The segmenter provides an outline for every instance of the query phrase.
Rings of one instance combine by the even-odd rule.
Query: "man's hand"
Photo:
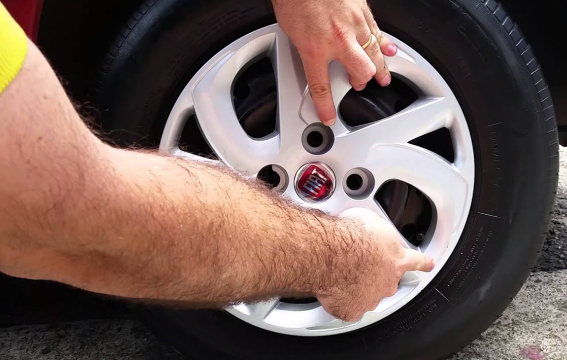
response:
[[[296,46],[302,59],[312,97],[321,121],[326,125],[333,125],[336,120],[336,108],[333,102],[328,67],[329,61],[336,60],[342,63],[350,75],[350,81],[354,89],[358,91],[363,90],[368,82],[374,77],[381,86],[388,86],[391,81],[391,76],[383,56],[394,56],[397,51],[397,46],[381,33],[366,0],[273,0],[274,7],[278,23]],[[372,40],[366,49],[362,48],[370,39]]]
[[[341,242],[348,243],[345,239],[352,239],[354,247],[346,246],[346,253],[342,253],[342,260],[337,257],[335,266],[331,275],[333,286],[324,290],[316,296],[323,306],[328,312],[336,317],[346,321],[355,321],[361,318],[365,312],[374,310],[383,298],[392,296],[396,293],[400,279],[408,271],[431,271],[434,267],[434,261],[427,256],[414,250],[403,248],[400,242],[400,236],[392,225],[371,211],[364,209],[353,209],[342,214],[345,218],[343,225],[344,230],[347,235],[342,237]]]

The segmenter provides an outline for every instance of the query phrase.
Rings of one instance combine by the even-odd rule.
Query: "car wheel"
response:
[[[106,58],[98,86],[97,102],[103,126],[112,142],[121,146],[158,146],[161,152],[200,161],[221,161],[240,172],[267,182],[276,191],[301,204],[336,214],[353,207],[369,208],[394,223],[407,245],[435,257],[436,267],[432,274],[408,273],[401,281],[398,292],[354,324],[338,321],[325,312],[316,299],[282,299],[254,305],[239,304],[220,312],[150,308],[145,313],[158,331],[182,351],[196,358],[256,359],[365,359],[377,356],[387,359],[439,359],[454,353],[485,330],[505,308],[524,282],[541,246],[548,223],[557,185],[558,149],[556,124],[550,94],[534,54],[514,23],[496,1],[446,0],[370,0],[380,26],[400,46],[398,55],[386,61],[394,76],[391,86],[382,89],[374,81],[362,92],[353,91],[344,68],[337,61],[330,64],[333,94],[340,118],[330,129],[319,124],[297,52],[276,23],[269,1],[251,0],[230,1],[166,0],[145,2],[132,17]],[[333,189],[326,197],[310,197],[298,185],[304,169],[312,165],[326,170]]]

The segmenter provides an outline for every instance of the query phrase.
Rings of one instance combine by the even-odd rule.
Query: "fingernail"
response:
[[[361,91],[365,89],[366,88],[366,84],[361,84],[363,85],[358,85],[354,88],[356,92],[357,91]]]
[[[384,76],[380,82],[383,85],[381,86],[386,86],[390,85],[391,81],[391,76],[390,74],[386,74],[388,75]]]
[[[327,126],[331,126],[334,125],[335,121],[336,123],[336,118],[334,118],[329,120],[323,121],[323,124]]]
[[[389,53],[394,54],[397,52],[397,46],[395,44],[391,43],[389,44],[388,44],[387,48],[389,52]]]
[[[434,260],[431,259],[429,269],[429,271],[431,271],[435,268],[435,264]]]

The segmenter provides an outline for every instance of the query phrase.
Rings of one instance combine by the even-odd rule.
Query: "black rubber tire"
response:
[[[475,338],[497,318],[510,302],[526,279],[540,249],[548,224],[557,186],[558,170],[558,147],[556,125],[551,97],[534,54],[517,27],[498,3],[492,0],[370,0],[382,28],[414,48],[434,65],[454,90],[466,115],[474,145],[476,161],[476,182],[472,207],[465,230],[453,255],[429,287],[404,308],[380,323],[355,332],[329,337],[307,338],[286,336],[255,328],[222,311],[178,311],[158,308],[148,310],[149,317],[160,332],[183,352],[195,358],[258,359],[370,359],[378,356],[382,359],[427,360],[443,358],[456,352]],[[255,29],[275,22],[268,0],[162,0],[145,2],[134,15],[108,55],[99,86],[99,104],[105,129],[110,132],[113,141],[124,146],[133,144],[156,145],[171,107],[184,85],[205,61],[229,43]]]

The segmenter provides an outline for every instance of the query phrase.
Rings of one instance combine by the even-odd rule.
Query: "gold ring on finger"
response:
[[[364,50],[369,47],[376,38],[374,34],[371,34],[369,40],[363,45],[362,46],[362,47]]]

